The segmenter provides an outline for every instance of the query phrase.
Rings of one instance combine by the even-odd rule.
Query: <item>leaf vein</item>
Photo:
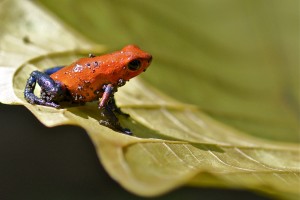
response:
[[[234,166],[227,163],[223,161],[221,160],[223,159],[221,159],[215,154],[210,150],[208,148],[207,151],[221,163],[229,167],[245,171],[256,171],[252,169],[248,169]]]
[[[206,136],[204,136],[191,130],[184,124],[176,118],[169,112],[166,109],[162,108],[161,110],[164,115],[164,116],[168,117],[166,118],[173,122],[175,126],[179,128],[178,129],[182,130],[187,133],[190,134],[191,134],[197,138],[200,138],[204,140],[204,141],[213,142],[219,143],[218,141],[210,138]]]
[[[238,153],[251,161],[252,161],[258,164],[267,169],[269,169],[279,171],[284,171],[279,169],[278,169],[267,166],[264,164],[256,160],[250,156],[248,155],[244,152],[238,148],[235,147],[234,150],[238,152]]]

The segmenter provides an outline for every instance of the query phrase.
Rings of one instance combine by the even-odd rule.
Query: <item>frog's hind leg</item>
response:
[[[65,67],[66,66],[58,66],[44,70],[44,73],[48,75],[50,75],[56,72]]]
[[[42,72],[38,71],[33,71],[27,81],[26,86],[24,92],[24,97],[26,101],[32,104],[35,104],[47,106],[58,108],[60,106],[53,101],[57,101],[56,102],[63,100],[65,94],[65,90],[60,83],[59,83],[55,81],[48,75]],[[34,93],[35,88],[37,82],[40,86],[42,90],[42,98],[37,97]]]

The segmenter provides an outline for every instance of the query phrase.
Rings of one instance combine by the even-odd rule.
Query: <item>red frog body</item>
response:
[[[127,81],[145,71],[150,64],[152,59],[151,55],[134,45],[128,45],[121,50],[108,54],[97,56],[90,54],[88,58],[82,58],[74,62],[68,66],[61,66],[48,69],[43,72],[37,71],[33,71],[27,81],[24,93],[24,96],[28,103],[54,107],[56,108],[60,107],[59,103],[65,101],[80,103],[94,101],[99,99],[99,108],[101,112],[101,117],[100,124],[107,126],[113,129],[128,134],[132,134],[129,130],[121,127],[114,113],[116,112],[122,114],[121,110],[115,105],[114,94],[117,90],[117,88],[123,86]],[[34,91],[36,82],[41,86],[41,97],[34,96]]]
[[[122,86],[122,81],[127,81],[145,71],[149,65],[151,61],[151,55],[143,51],[137,47],[133,45],[125,46],[122,50],[113,53],[100,56],[86,58],[82,58],[73,63],[50,75],[53,80],[61,82],[68,90],[71,94],[73,102],[85,102],[97,100],[97,98],[102,97],[104,85],[111,84],[115,88]],[[130,62],[140,62],[139,69],[133,70],[128,67]]]

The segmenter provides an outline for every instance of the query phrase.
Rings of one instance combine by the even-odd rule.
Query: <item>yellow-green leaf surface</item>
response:
[[[0,102],[14,104],[24,104],[43,123],[48,126],[67,124],[79,125],[85,129],[90,136],[101,161],[110,175],[128,190],[138,195],[151,196],[162,194],[175,188],[186,184],[197,186],[208,186],[249,189],[262,192],[283,198],[295,199],[299,196],[300,178],[300,153],[298,144],[288,143],[283,139],[276,142],[271,139],[262,139],[236,129],[221,122],[204,113],[198,106],[182,103],[169,97],[140,79],[134,79],[120,89],[116,96],[118,105],[126,112],[130,114],[130,119],[120,118],[123,125],[131,129],[134,133],[134,137],[120,134],[98,124],[99,116],[96,103],[88,103],[83,106],[70,107],[59,109],[30,105],[23,99],[23,90],[30,71],[68,63],[90,51],[98,54],[103,51],[99,46],[95,46],[60,23],[52,16],[35,5],[28,1],[1,1],[1,22],[0,39],[1,43],[0,76]],[[173,67],[172,75],[176,74],[174,66],[169,66],[169,61],[177,61],[168,56],[170,52],[159,50],[155,51],[158,60],[167,62],[154,62],[151,68],[155,70],[161,69],[161,75],[165,75],[164,71]],[[188,67],[176,76],[177,82],[186,84],[190,82],[189,88],[198,87],[194,79],[184,79],[194,70]],[[176,66],[193,66],[197,69],[194,59],[186,60],[186,54]],[[292,122],[288,119],[282,119],[295,131],[293,118]],[[206,80],[214,81],[213,75],[209,76],[204,73]],[[292,138],[296,138],[297,133],[288,131]],[[216,98],[216,91],[212,91],[212,99]],[[240,74],[236,74],[242,85]],[[134,12],[128,12],[128,16],[134,15]],[[177,95],[186,94],[180,90]],[[276,126],[276,120],[269,123]],[[145,18],[136,18],[137,22]],[[104,11],[106,3],[102,2]],[[193,95],[199,94],[194,91]],[[183,54],[188,53],[181,50]]]

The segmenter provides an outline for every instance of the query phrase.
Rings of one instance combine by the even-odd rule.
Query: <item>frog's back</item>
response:
[[[105,78],[101,76],[100,64],[99,57],[92,58],[82,58],[78,60],[70,65],[65,67],[50,76],[55,80],[60,82],[67,88],[75,102],[84,102],[96,100],[100,96],[102,95],[102,88],[100,88],[105,82]]]

